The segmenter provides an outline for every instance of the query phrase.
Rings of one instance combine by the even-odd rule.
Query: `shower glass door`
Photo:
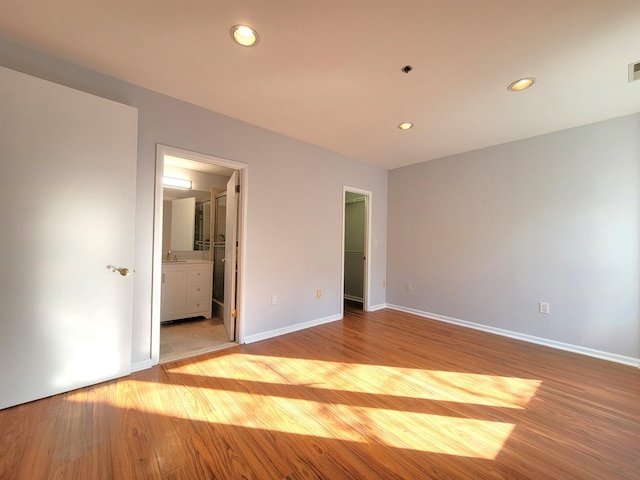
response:
[[[213,299],[222,306],[224,302],[224,269],[225,247],[226,211],[226,193],[215,196],[215,218],[214,231],[213,254],[214,265],[213,282]]]

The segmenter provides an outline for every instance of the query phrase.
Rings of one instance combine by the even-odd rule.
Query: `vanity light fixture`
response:
[[[412,128],[413,127],[413,123],[409,122],[403,122],[398,125],[398,128],[402,130],[407,130]]]
[[[527,78],[522,78],[515,81],[510,84],[507,88],[510,91],[522,91],[529,88],[535,83],[536,79],[532,77],[525,77]]]
[[[250,47],[256,45],[259,39],[256,31],[252,28],[246,25],[236,25],[231,28],[230,33],[233,40],[237,43],[242,46]]]
[[[176,178],[164,176],[163,179],[163,186],[174,188],[187,189],[189,190],[192,189],[192,181],[190,180]]]

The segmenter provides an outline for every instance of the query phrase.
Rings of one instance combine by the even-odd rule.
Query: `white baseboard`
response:
[[[376,305],[371,305],[370,304],[368,312],[372,312],[386,308],[387,308],[387,304],[380,304]]]
[[[343,297],[344,299],[361,303],[363,303],[364,299],[361,297],[354,296],[346,294],[344,294]]]
[[[640,368],[640,359],[602,351],[543,338],[521,333],[462,320],[437,314],[422,311],[397,305],[387,304],[386,307],[391,309],[413,314],[423,317],[478,330],[511,338],[562,350],[580,354],[604,360]]]
[[[143,361],[137,362],[131,364],[131,371],[132,373],[150,368],[154,365],[154,363],[152,359],[148,359]]]
[[[247,344],[271,338],[285,334],[294,332],[308,328],[339,320],[343,318],[340,314],[330,316],[289,326],[252,335],[245,336],[243,340]]]

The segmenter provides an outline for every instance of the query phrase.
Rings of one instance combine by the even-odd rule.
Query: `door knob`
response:
[[[129,270],[130,269],[124,267],[120,268],[115,267],[115,266],[110,265],[106,267],[109,268],[112,272],[116,272],[120,273],[121,276],[127,276],[133,273],[133,271]]]

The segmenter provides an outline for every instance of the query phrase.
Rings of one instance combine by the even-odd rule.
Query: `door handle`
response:
[[[120,268],[110,265],[106,266],[113,272],[117,272],[122,276],[128,276],[135,272],[124,267]]]

